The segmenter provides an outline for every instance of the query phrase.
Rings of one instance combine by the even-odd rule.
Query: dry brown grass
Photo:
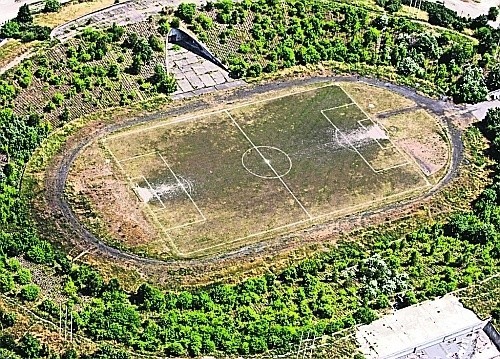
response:
[[[414,7],[406,6],[408,5],[403,5],[401,9],[397,14],[397,15],[404,16],[424,21],[428,21],[428,14],[426,11],[420,10]]]
[[[339,84],[347,91],[364,111],[370,114],[374,114],[390,110],[414,106],[417,105],[413,101],[386,89],[364,83],[356,82],[347,82]]]
[[[87,14],[101,9],[111,5],[114,3],[114,0],[95,0],[97,1],[85,2],[76,2],[72,3],[62,6],[60,11],[56,13],[42,13],[35,16],[34,22],[39,25],[48,26],[52,28],[61,25],[65,23],[76,19]]]
[[[448,142],[444,140],[446,136],[443,129],[435,118],[423,109],[420,109],[415,111],[404,113],[390,117],[386,119],[379,120],[386,128],[394,141],[419,163],[424,173],[431,175],[439,171],[445,167],[449,160],[449,146]]]
[[[15,59],[19,56],[25,53],[37,45],[37,42],[33,42],[25,44],[17,40],[10,39],[6,44],[0,47],[0,68],[6,65]]]
[[[129,245],[138,245],[158,236],[157,230],[146,221],[142,213],[144,205],[138,201],[132,192],[128,190],[127,183],[117,179],[114,173],[121,171],[110,160],[97,143],[93,143],[75,162],[68,179],[71,184],[67,192],[78,216],[90,227],[109,234],[116,242],[121,243],[126,237]],[[100,213],[96,216],[89,213]],[[90,202],[86,201],[86,197]]]
[[[75,164],[69,179],[73,190],[73,198],[88,198],[91,211],[83,205],[78,213],[104,225],[104,231],[114,237],[112,241],[156,257],[166,258],[173,255],[192,257],[233,250],[245,244],[255,243],[311,226],[307,216],[279,181],[270,181],[249,175],[241,165],[242,156],[250,146],[225,113],[209,113],[197,120],[172,124],[172,118],[127,129],[123,133],[109,135],[104,141],[108,152],[97,153],[96,145],[88,147],[85,154]],[[318,223],[369,208],[378,208],[397,199],[410,197],[420,192],[425,185],[415,163],[395,169],[391,168],[405,162],[405,155],[392,148],[381,148],[375,143],[360,148],[368,162],[387,170],[375,174],[355,152],[340,150],[334,153],[323,150],[322,144],[331,142],[332,129],[319,110],[349,102],[349,98],[336,87],[326,87],[277,100],[230,109],[231,114],[257,143],[275,145],[292,154],[293,170],[287,177],[287,184]],[[355,131],[359,127],[351,112],[356,110],[361,119],[366,117],[356,106],[332,111],[332,120],[342,128],[352,126]],[[370,99],[386,108],[387,89],[376,90],[371,86],[354,84],[358,93],[371,93]],[[186,194],[178,190],[177,178],[170,174],[170,165],[174,172],[185,177],[193,186],[195,205]],[[391,109],[414,103],[394,94],[390,94]],[[146,220],[153,231],[140,230]],[[128,183],[130,178],[137,193],[144,193],[135,196]],[[148,186],[156,188],[155,193],[166,193],[153,196]],[[279,157],[269,157],[278,164]],[[167,165],[157,153],[164,155]],[[143,201],[137,201],[137,197],[143,197]],[[199,214],[196,205],[201,209]]]

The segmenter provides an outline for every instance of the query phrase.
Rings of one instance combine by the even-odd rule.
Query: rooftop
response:
[[[457,298],[450,294],[442,298],[422,303],[396,311],[377,320],[368,325],[359,327],[356,336],[362,351],[367,358],[392,358],[396,359],[437,358],[468,358],[485,359],[500,358],[500,352],[483,330],[488,321],[481,321],[471,310],[464,308]]]

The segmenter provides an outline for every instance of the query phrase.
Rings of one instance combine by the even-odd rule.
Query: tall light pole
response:
[[[165,68],[167,75],[169,74],[169,70],[168,53],[168,40],[169,34],[168,32],[165,38]]]

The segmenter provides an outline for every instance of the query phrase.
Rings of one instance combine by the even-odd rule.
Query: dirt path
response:
[[[90,251],[85,255],[107,262],[121,263],[129,269],[134,269],[143,279],[164,283],[169,275],[193,275],[197,270],[203,272],[231,264],[240,263],[261,256],[267,256],[281,251],[331,239],[336,234],[342,234],[364,226],[381,222],[382,218],[401,218],[411,214],[417,204],[433,195],[454,178],[463,155],[463,146],[460,136],[460,131],[453,126],[450,120],[446,120],[452,146],[452,157],[448,172],[440,183],[418,198],[393,204],[384,208],[350,215],[334,222],[314,227],[308,230],[244,247],[232,252],[208,258],[183,260],[174,259],[166,261],[143,257],[117,249],[105,243],[85,228],[79,221],[68,204],[64,194],[66,181],[72,164],[86,146],[98,138],[123,128],[171,116],[175,116],[212,107],[214,103],[201,98],[186,104],[181,103],[168,110],[126,120],[114,125],[93,124],[89,133],[67,142],[62,155],[56,156],[45,179],[45,198],[50,211],[57,217],[57,228],[63,231],[68,242],[64,245]],[[446,112],[455,109],[453,105],[422,96],[407,88],[371,79],[353,77],[318,77],[289,80],[242,87],[230,93],[218,94],[217,103],[227,103],[250,96],[274,90],[280,90],[295,86],[302,86],[327,81],[349,81],[353,82],[361,80],[369,84],[387,88],[414,101],[424,108],[443,118]]]
[[[28,51],[17,57],[16,58],[0,68],[0,75],[1,75],[19,64],[24,60],[29,58],[35,55],[36,54],[36,50],[28,50]]]

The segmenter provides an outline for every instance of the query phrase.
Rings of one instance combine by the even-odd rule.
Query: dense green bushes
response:
[[[23,85],[27,87],[34,77],[43,81],[66,82],[75,93],[90,90],[104,78],[114,79],[121,74],[118,64],[96,65],[87,62],[104,58],[112,46],[118,42],[133,53],[137,74],[155,51],[162,51],[160,39],[129,34],[125,38],[123,29],[115,25],[105,31],[87,29],[79,36],[86,46],[67,49],[67,67],[71,70],[69,76],[57,76],[44,57],[33,59],[40,67],[33,73],[33,63],[27,62],[16,70],[13,82],[0,80],[0,103],[7,108],[0,112],[0,151],[8,153],[9,163],[0,173],[0,291],[28,302],[34,300],[37,310],[47,318],[57,321],[60,309],[31,282],[31,272],[5,257],[23,256],[33,262],[53,266],[62,276],[69,306],[73,313],[75,333],[84,334],[96,341],[110,340],[135,350],[171,356],[213,354],[250,354],[273,350],[284,352],[292,350],[301,337],[330,334],[376,318],[376,312],[394,305],[401,307],[469,285],[498,271],[500,266],[500,188],[496,166],[494,182],[473,204],[471,211],[455,215],[446,223],[436,223],[403,236],[389,232],[367,232],[363,243],[340,243],[332,251],[290,266],[283,271],[249,279],[237,285],[218,284],[187,291],[162,291],[145,283],[132,293],[125,292],[116,280],[105,281],[96,270],[86,265],[72,266],[64,254],[39,238],[18,189],[23,167],[33,151],[48,134],[51,126],[38,115],[18,117],[9,109]],[[346,5],[311,2],[290,2],[286,19],[281,4],[269,1],[235,3],[225,0],[214,5],[218,21],[229,26],[224,37],[234,36],[231,27],[241,23],[250,12],[258,10],[250,32],[252,37],[229,61],[233,74],[240,76],[259,76],[262,71],[272,72],[279,68],[328,60],[393,66],[401,75],[433,82],[444,92],[460,96],[457,100],[474,101],[483,99],[486,92],[481,66],[489,70],[487,86],[498,87],[498,69],[487,59],[494,47],[478,49],[469,39],[448,33],[428,33],[422,26],[403,19],[372,15],[365,10]],[[17,342],[5,335],[0,337],[0,354],[7,358],[35,358],[48,356],[48,350],[29,334]],[[492,142],[491,157],[500,159],[500,110],[491,110],[484,123],[484,131]],[[216,26],[214,20],[196,12],[191,5],[184,5],[176,12],[178,16],[206,31]],[[158,64],[150,81],[152,91],[170,93],[175,90],[175,83]],[[125,352],[105,347],[94,354],[79,356],[86,359],[129,358]],[[63,94],[57,91],[50,99],[51,107],[64,106]],[[0,312],[0,322],[4,327],[12,326],[14,319]],[[126,104],[135,95],[123,93],[122,100]],[[75,352],[68,351],[61,357],[75,359]],[[65,108],[64,122],[69,119],[69,110]]]
[[[48,27],[33,24],[33,18],[27,4],[26,5],[21,6],[16,19],[8,21],[0,28],[0,38],[12,38],[19,39],[24,42],[29,42],[35,40],[45,40],[49,39],[51,29]]]

